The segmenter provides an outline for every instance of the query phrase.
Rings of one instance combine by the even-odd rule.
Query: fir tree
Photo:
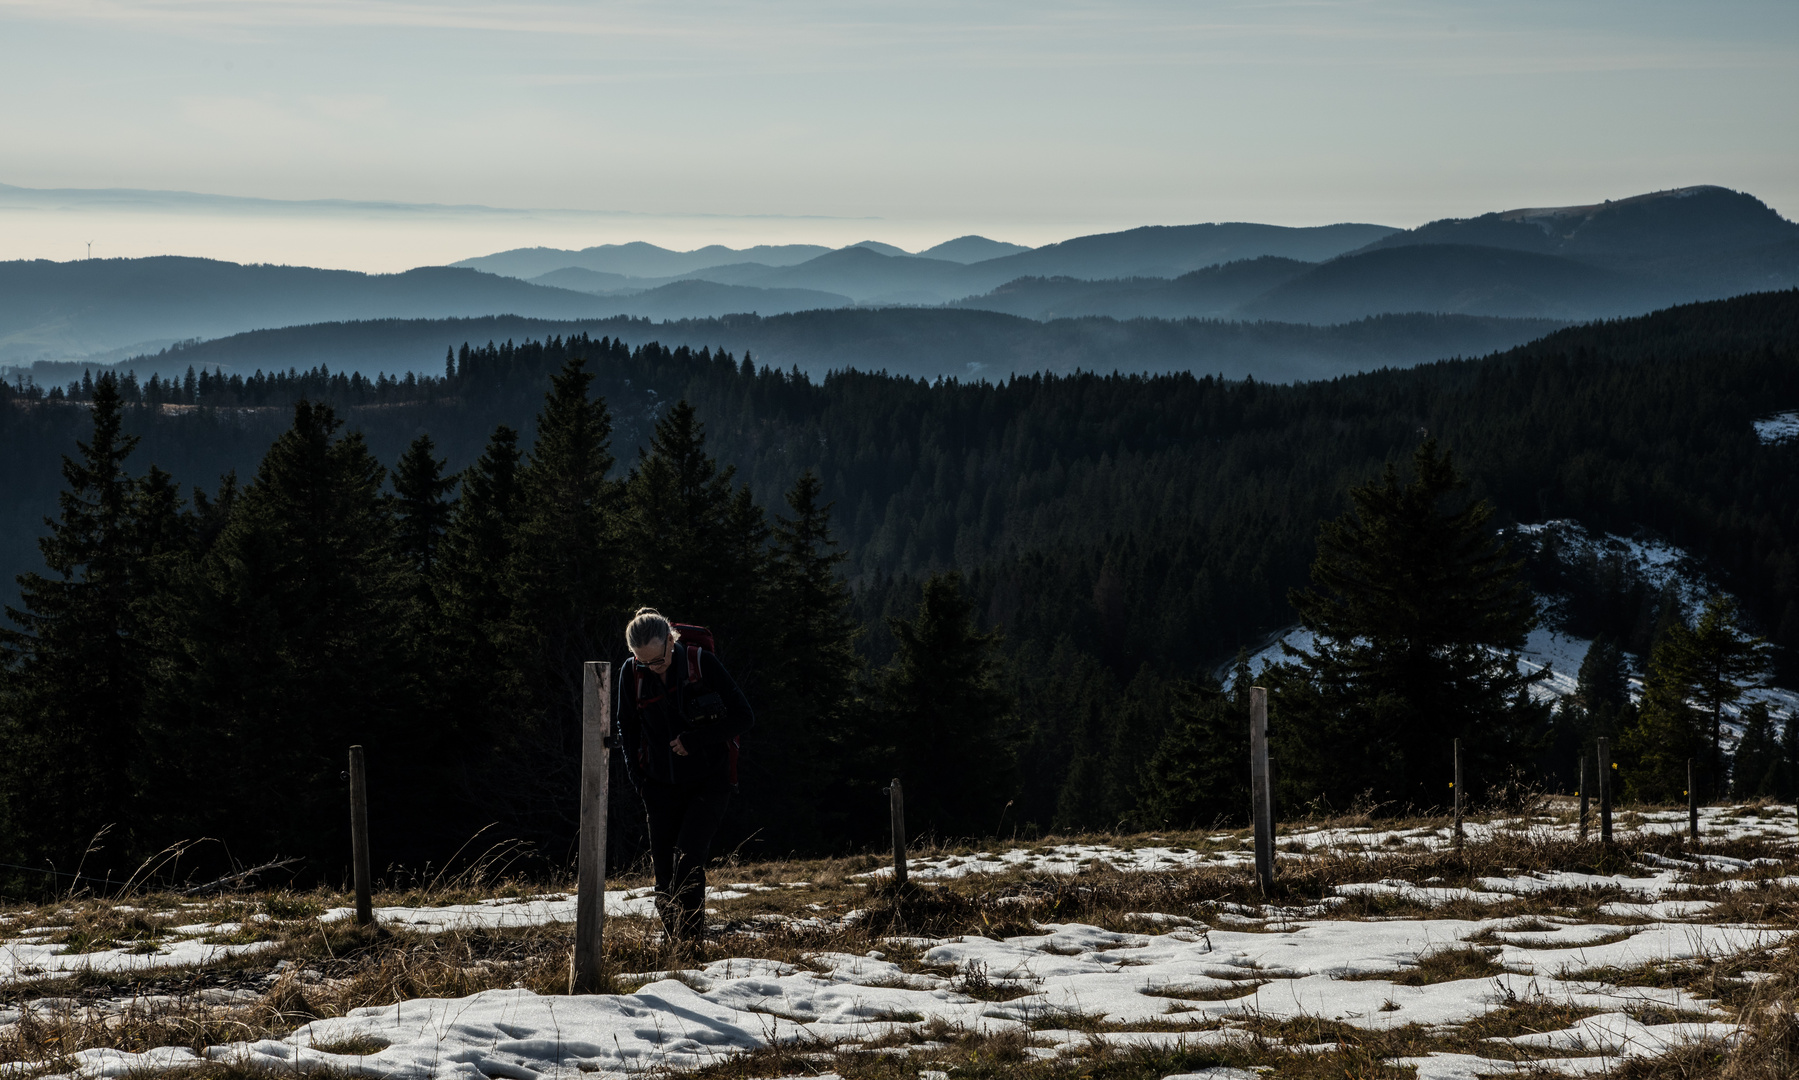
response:
[[[1147,830],[1209,827],[1221,818],[1236,824],[1246,819],[1249,811],[1249,772],[1248,701],[1251,679],[1246,652],[1240,650],[1229,692],[1204,684],[1179,687],[1174,694],[1169,729],[1145,769],[1141,800],[1134,815],[1137,826]]]
[[[6,609],[17,628],[0,629],[5,658],[0,728],[0,802],[22,811],[11,815],[21,833],[13,838],[15,859],[74,862],[101,827],[115,827],[108,847],[127,860],[133,855],[133,769],[143,750],[142,707],[150,661],[146,638],[146,601],[153,591],[158,558],[184,544],[178,499],[166,473],[153,468],[142,480],[133,480],[123,467],[139,440],[122,432],[123,405],[115,378],[106,374],[92,386],[92,433],[61,466],[65,482],[57,519],[46,519],[47,533],[37,542],[49,574],[29,573],[19,576],[21,607]],[[109,855],[89,862],[90,869],[123,863]]]
[[[465,655],[467,649],[481,649],[491,653],[509,613],[510,601],[503,574],[494,570],[508,566],[513,553],[513,529],[519,501],[519,453],[516,432],[502,424],[495,429],[481,457],[456,478],[461,487],[442,544],[435,583],[440,623],[454,650],[463,653],[473,669],[492,674],[494,656],[486,664]]]
[[[1290,601],[1316,642],[1311,652],[1293,651],[1301,672],[1315,693],[1291,694],[1279,705],[1277,728],[1292,735],[1280,744],[1289,761],[1298,758],[1312,785],[1334,797],[1349,798],[1366,789],[1427,804],[1441,802],[1450,772],[1453,740],[1460,736],[1471,755],[1471,777],[1496,776],[1527,749],[1529,731],[1544,720],[1543,710],[1529,701],[1527,687],[1547,674],[1522,675],[1515,654],[1535,622],[1533,603],[1519,576],[1521,565],[1491,533],[1492,505],[1463,495],[1466,485],[1447,454],[1428,438],[1413,455],[1411,481],[1403,483],[1390,463],[1380,481],[1350,489],[1353,510],[1321,527],[1311,587],[1290,593]]]
[[[607,478],[614,461],[610,451],[611,421],[604,399],[588,396],[592,378],[584,358],[571,357],[553,378],[537,421],[536,440],[519,474],[519,514],[505,573],[511,613],[503,636],[519,690],[509,752],[495,760],[489,781],[519,813],[566,828],[574,805],[583,662],[616,652],[626,613],[621,570],[620,484]]]
[[[1779,744],[1779,755],[1776,774],[1778,779],[1773,793],[1784,799],[1799,797],[1799,718],[1789,713],[1783,718]]]
[[[232,501],[229,521],[203,558],[190,560],[164,598],[159,627],[159,674],[151,701],[158,735],[147,769],[164,835],[219,837],[238,857],[285,852],[342,853],[342,831],[332,823],[341,807],[340,775],[346,746],[363,743],[373,767],[386,769],[407,758],[421,733],[407,726],[419,717],[406,696],[412,683],[401,633],[406,582],[397,557],[392,517],[380,491],[386,475],[357,434],[338,436],[341,424],[329,406],[300,402],[292,426],[269,448],[251,485]],[[371,795],[395,834],[404,835],[435,812],[429,785],[385,784]]]
[[[1723,716],[1740,701],[1745,690],[1762,683],[1772,662],[1772,647],[1763,639],[1746,633],[1741,627],[1736,601],[1723,593],[1711,597],[1691,630],[1669,635],[1681,652],[1680,663],[1687,676],[1687,691],[1701,718],[1709,751],[1706,788],[1714,792],[1721,788],[1724,771],[1722,742]]]
[[[776,517],[769,589],[774,629],[761,676],[763,708],[750,744],[777,747],[773,755],[748,754],[745,762],[765,781],[750,788],[752,795],[784,803],[786,811],[768,815],[775,820],[807,821],[808,813],[799,807],[830,805],[820,794],[843,781],[854,752],[851,725],[863,665],[857,646],[863,631],[853,612],[854,599],[838,571],[845,558],[830,530],[831,505],[820,500],[822,486],[815,474],[806,470],[785,497],[792,517]],[[843,814],[829,814],[824,822],[814,812],[813,844],[843,831]]]
[[[454,503],[444,496],[458,484],[456,478],[443,476],[445,462],[435,457],[435,446],[429,435],[420,434],[410,445],[397,464],[392,477],[394,492],[393,506],[397,527],[397,547],[400,558],[417,581],[416,593],[429,603],[440,546],[454,511]]]
[[[999,631],[979,631],[959,574],[952,571],[927,578],[915,617],[889,621],[897,646],[893,661],[877,674],[870,747],[875,752],[869,764],[873,776],[897,775],[904,785],[908,830],[940,836],[986,836],[998,827],[1002,810],[1015,793],[1015,750],[1011,734],[1015,704],[999,687],[997,653],[1002,637]]]
[[[1635,723],[1621,732],[1618,744],[1618,757],[1623,768],[1623,793],[1629,799],[1657,802],[1674,801],[1687,787],[1687,761],[1699,757],[1703,741],[1700,718],[1688,701],[1694,675],[1689,665],[1691,650],[1684,640],[1692,632],[1677,623],[1663,633],[1651,656],[1643,696]]]
[[[1744,730],[1732,762],[1732,787],[1734,797],[1744,799],[1777,793],[1781,780],[1781,748],[1774,731],[1770,711],[1765,701],[1755,701],[1744,707],[1741,714]]]
[[[736,661],[736,651],[752,647],[759,634],[754,618],[764,587],[766,522],[744,488],[741,492],[733,486],[735,468],[720,469],[705,449],[705,432],[692,407],[685,400],[677,402],[658,423],[626,485],[629,514],[629,553],[636,566],[638,598],[673,618],[712,626],[727,660]]]

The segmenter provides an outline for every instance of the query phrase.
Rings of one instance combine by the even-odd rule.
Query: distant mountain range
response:
[[[754,313],[763,317],[843,308],[944,307],[1046,320],[1089,317],[1225,320],[1334,325],[1402,312],[1561,322],[1630,315],[1669,305],[1799,285],[1799,227],[1748,194],[1717,187],[1694,187],[1575,207],[1521,209],[1433,222],[1408,231],[1364,223],[1297,228],[1244,223],[1155,226],[1080,237],[1033,249],[976,236],[963,236],[914,254],[874,240],[833,250],[807,244],[673,251],[641,242],[572,250],[530,247],[389,276],[178,258],[0,263],[0,365],[83,358],[95,363],[154,353],[173,342],[271,328],[348,320],[472,318],[499,315],[558,321],[630,317],[668,321]],[[1445,341],[1446,352],[1475,352],[1492,345],[1491,334]]]
[[[804,245],[734,250],[716,247],[678,253],[646,244],[609,245],[570,253],[538,248],[517,250],[462,261],[453,265],[606,295],[650,290],[678,279],[701,279],[721,284],[768,288],[801,288],[840,294],[864,305],[937,305],[997,288],[1024,276],[1060,276],[1092,281],[1135,276],[1165,278],[1227,261],[1273,255],[1312,262],[1331,258],[1397,232],[1388,226],[1354,224],[1299,228],[1241,223],[1151,226],[1116,233],[1090,235],[1033,249],[976,236],[962,237],[915,254],[872,241],[833,250]],[[575,277],[563,271],[582,270],[605,277]]]

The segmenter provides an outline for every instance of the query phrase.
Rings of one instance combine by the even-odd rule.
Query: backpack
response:
[[[677,642],[685,663],[685,683],[692,684],[702,680],[700,656],[704,652],[716,653],[716,639],[708,628],[692,624],[672,623],[673,630],[679,635]],[[739,787],[738,766],[741,747],[741,735],[732,737],[726,741],[728,782],[734,792]],[[640,709],[648,704],[643,697],[643,675],[641,666],[634,664],[636,700]]]

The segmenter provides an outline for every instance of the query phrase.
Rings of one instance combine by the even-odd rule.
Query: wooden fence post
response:
[[[1462,740],[1456,737],[1454,744],[1453,776],[1452,783],[1453,795],[1454,837],[1458,846],[1464,842],[1464,778],[1462,748]]]
[[[1270,765],[1267,742],[1267,689],[1253,686],[1250,690],[1250,726],[1252,798],[1256,870],[1261,892],[1266,896],[1273,892],[1274,850]]]
[[[1587,839],[1589,824],[1589,758],[1583,747],[1579,765],[1579,817],[1578,821],[1579,839],[1583,841]]]
[[[1699,833],[1696,792],[1694,781],[1694,759],[1689,758],[1687,764],[1687,785],[1689,828],[1689,838],[1696,843],[1699,839]]]
[[[365,927],[372,926],[374,922],[370,876],[370,851],[368,827],[366,784],[366,769],[364,749],[360,744],[349,747],[349,764],[353,867],[356,911],[355,918],[357,925]]]
[[[571,961],[569,990],[570,994],[595,993],[603,988],[603,966],[610,736],[611,672],[610,662],[587,662],[584,666],[582,743],[575,948]]]
[[[1612,841],[1612,765],[1608,738],[1602,737],[1597,740],[1597,761],[1600,803],[1601,841],[1608,844]]]
[[[898,778],[893,778],[888,791],[890,802],[890,821],[892,836],[894,879],[896,894],[906,886],[908,879],[906,837],[902,784]]]

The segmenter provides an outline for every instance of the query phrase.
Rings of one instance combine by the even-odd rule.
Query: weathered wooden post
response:
[[[887,790],[890,798],[890,821],[892,837],[895,894],[905,888],[908,878],[905,822],[902,785],[898,778],[894,778]]]
[[[1578,786],[1579,806],[1578,831],[1579,839],[1583,841],[1587,838],[1589,826],[1589,758],[1583,749],[1580,757]]]
[[[569,993],[594,993],[603,988],[603,957],[609,776],[611,678],[610,662],[587,662],[584,666],[582,743],[575,948],[571,961]]]
[[[1687,788],[1689,827],[1689,839],[1697,843],[1699,836],[1696,791],[1694,780],[1694,759],[1689,758],[1687,764]]]
[[[1462,746],[1462,740],[1456,737],[1454,744],[1453,778],[1452,783],[1453,794],[1454,838],[1459,847],[1464,841],[1464,780]]]
[[[1256,870],[1261,891],[1266,896],[1273,892],[1274,847],[1269,754],[1267,743],[1267,689],[1253,686],[1250,690],[1250,730],[1253,816]]]
[[[353,867],[356,910],[355,917],[358,926],[373,926],[372,893],[370,878],[370,851],[368,827],[365,754],[361,744],[349,747],[349,764]]]
[[[1612,764],[1608,738],[1602,737],[1597,740],[1597,759],[1600,805],[1601,841],[1608,844],[1612,842]]]

